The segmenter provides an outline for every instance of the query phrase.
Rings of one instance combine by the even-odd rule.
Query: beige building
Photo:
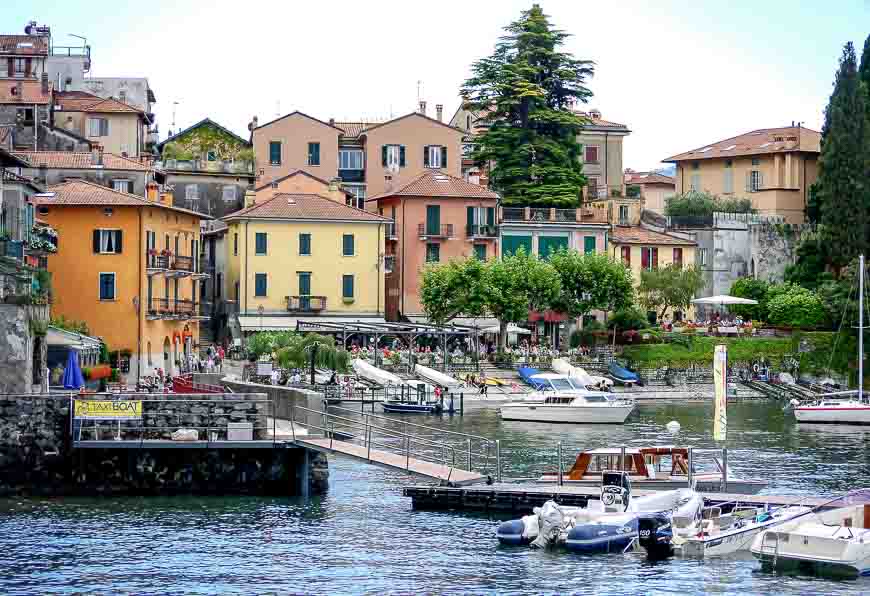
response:
[[[148,117],[142,110],[112,98],[105,99],[80,91],[54,93],[54,116],[56,126],[80,136],[97,145],[101,146],[104,151],[132,158],[138,157],[144,153],[148,121]]]
[[[259,126],[256,119],[252,122],[252,140],[256,158],[257,188],[300,170],[324,181],[339,179],[342,187],[354,195],[353,206],[364,207],[366,197],[378,195],[402,186],[427,171],[438,171],[457,176],[461,173],[461,131],[441,121],[441,106],[436,106],[437,119],[427,116],[425,101],[421,103],[418,111],[381,123],[322,121],[300,112],[295,112]]]
[[[636,172],[627,168],[624,177],[627,196],[642,196],[644,201],[644,208],[660,214],[664,214],[667,199],[675,195],[675,185],[674,178],[654,172]]]
[[[662,161],[676,163],[675,192],[681,194],[690,190],[704,191],[724,197],[748,197],[760,214],[783,216],[787,223],[802,223],[805,219],[805,210],[809,197],[809,189],[817,177],[817,164],[820,148],[820,133],[801,126],[793,126],[757,130],[670,157]]]

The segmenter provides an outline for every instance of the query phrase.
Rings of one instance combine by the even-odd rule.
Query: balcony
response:
[[[211,303],[196,302],[191,300],[183,299],[152,298],[149,303],[146,315],[149,320],[208,320],[211,316]]]
[[[209,277],[209,274],[203,270],[201,261],[197,262],[192,256],[176,255],[171,258],[169,267],[167,271],[167,276],[172,277],[185,277],[190,276],[194,279],[203,279]]]
[[[170,300],[166,298],[151,298],[147,306],[146,316],[148,320],[153,320],[170,318],[173,313]]]
[[[498,235],[498,227],[494,225],[466,225],[466,236],[470,239],[479,239],[496,238]]]
[[[324,296],[302,295],[304,296],[287,296],[287,309],[289,312],[308,313],[318,313],[326,310],[327,298]]]
[[[392,241],[398,240],[396,223],[392,222],[387,224],[386,223],[386,228],[385,235],[387,240],[394,240]]]
[[[521,223],[546,224],[607,223],[607,211],[604,205],[587,204],[575,209],[535,208],[511,207],[503,207],[502,212],[502,223],[508,223],[512,222]]]
[[[418,225],[418,234],[421,239],[432,238],[453,238],[454,236],[453,224],[431,225],[422,223]]]
[[[0,240],[0,256],[3,256],[21,260],[24,256],[24,241],[8,240]]]
[[[153,275],[157,273],[164,272],[169,269],[170,260],[170,256],[162,254],[160,252],[153,249],[146,250],[146,273],[149,275]]]
[[[342,182],[349,183],[365,183],[365,169],[338,169],[338,177],[341,178]]]

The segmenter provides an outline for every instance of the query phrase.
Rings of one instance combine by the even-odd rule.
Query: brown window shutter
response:
[[[32,59],[30,58],[26,58],[25,61],[25,77],[29,77],[31,76],[32,66]]]
[[[7,76],[11,78],[12,77],[14,76],[14,60],[12,57],[8,57],[10,58],[7,58]]]

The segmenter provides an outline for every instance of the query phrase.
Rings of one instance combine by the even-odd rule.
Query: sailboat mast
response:
[[[863,343],[863,328],[864,306],[864,254],[859,255],[859,322],[858,329],[859,333],[858,340],[858,400],[863,403],[863,360],[864,356]]]

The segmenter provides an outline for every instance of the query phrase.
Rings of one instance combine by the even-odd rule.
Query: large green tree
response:
[[[859,77],[864,86],[865,95],[868,100],[867,105],[868,114],[870,114],[870,35],[866,38],[864,46],[859,67]]]
[[[870,186],[868,182],[868,163],[870,159],[870,135],[866,107],[867,98],[859,78],[855,52],[850,41],[844,48],[831,97],[825,114],[816,195],[821,207],[822,233],[830,253],[831,266],[837,271],[860,253],[868,253],[868,227],[870,211]]]
[[[593,73],[593,62],[578,59],[560,50],[569,35],[553,27],[539,5],[535,4],[504,30],[508,33],[499,39],[493,54],[474,63],[471,76],[463,85],[460,93],[467,108],[479,114],[486,129],[478,138],[473,157],[479,165],[490,164],[490,184],[501,193],[505,205],[530,205],[572,207],[579,203],[581,189],[586,183],[579,158],[582,149],[576,138],[586,120],[571,109],[573,105],[587,102],[592,93],[584,84]]]
[[[632,272],[621,263],[603,254],[582,254],[574,250],[561,250],[550,256],[549,261],[560,278],[561,292],[552,306],[555,310],[565,313],[574,318],[580,318],[593,310],[612,311],[620,309],[632,304],[634,295]]]
[[[758,301],[758,305],[734,305],[729,307],[729,311],[746,319],[763,321],[767,318],[766,294],[770,286],[770,282],[750,277],[744,277],[737,280],[732,284],[729,294],[735,297],[750,299]]]
[[[460,260],[452,260],[446,264],[430,265],[424,269],[421,280],[421,300],[425,314],[431,322],[441,325],[460,315],[471,317],[482,316],[486,306],[486,263],[474,258]]]
[[[643,271],[638,289],[640,303],[645,307],[656,312],[658,318],[662,318],[669,310],[676,309],[686,310],[697,293],[704,285],[703,273],[695,266],[683,267],[677,264],[672,264],[665,267]]]

